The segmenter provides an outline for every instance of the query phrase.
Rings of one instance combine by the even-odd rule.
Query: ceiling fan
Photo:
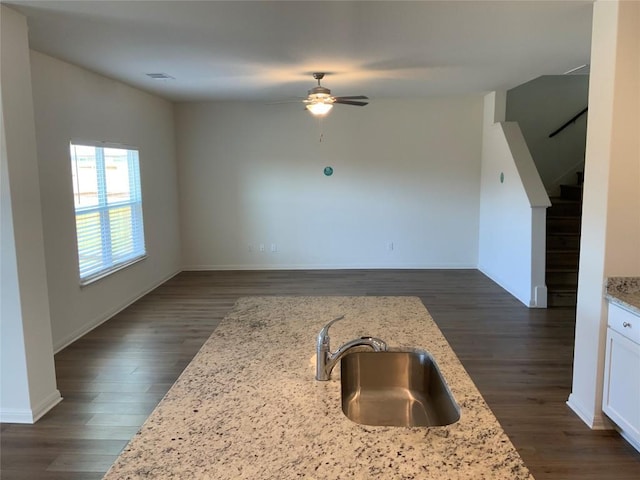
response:
[[[316,116],[324,116],[332,109],[334,104],[341,104],[359,106],[365,106],[369,103],[360,100],[368,100],[368,97],[363,95],[334,97],[329,89],[321,86],[320,82],[326,74],[321,72],[317,72],[312,75],[319,82],[317,86],[308,91],[308,97],[303,101],[306,105],[307,110]]]

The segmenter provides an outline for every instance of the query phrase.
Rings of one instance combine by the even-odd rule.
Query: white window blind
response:
[[[86,144],[70,143],[72,169],[80,279],[82,284],[88,283],[124,267],[144,257],[146,253],[145,249],[138,151],[122,147],[110,147]]]

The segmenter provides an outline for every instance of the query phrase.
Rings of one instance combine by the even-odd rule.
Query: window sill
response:
[[[88,286],[117,272],[127,268],[147,258],[146,254],[140,256],[121,264],[107,270],[102,271],[86,278],[80,280],[80,287],[83,288]]]

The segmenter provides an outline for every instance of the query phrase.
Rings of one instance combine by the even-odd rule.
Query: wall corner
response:
[[[484,95],[484,124],[485,128],[497,123],[504,122],[506,118],[506,91],[494,91]]]

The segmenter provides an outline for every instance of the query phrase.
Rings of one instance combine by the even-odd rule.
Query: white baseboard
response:
[[[639,452],[640,452],[640,442],[636,439],[632,437],[625,432],[621,430],[618,429],[618,431],[623,438],[630,444]]]
[[[571,393],[566,403],[587,426],[594,430],[610,430],[614,428],[612,422],[606,418],[606,416],[600,411],[594,412],[586,408],[578,401],[573,393]]]
[[[534,306],[534,299],[528,298],[521,298],[521,296],[510,287],[508,283],[504,281],[498,276],[492,273],[487,269],[483,266],[478,266],[477,269],[495,283],[497,284],[522,303],[526,306],[530,308]]]
[[[58,389],[50,393],[46,398],[41,401],[32,409],[20,409],[4,408],[0,409],[0,423],[10,423],[33,424],[59,403],[62,401],[62,397]]]
[[[375,269],[386,270],[394,269],[417,270],[421,269],[430,270],[440,269],[457,270],[467,269],[472,270],[477,270],[477,265],[473,264],[431,264],[427,265],[415,264],[389,264],[381,265],[359,264],[279,264],[275,265],[253,264],[224,265],[206,264],[199,264],[197,265],[187,265],[183,266],[183,271],[246,271],[250,270],[255,271],[266,270],[264,271],[281,270],[371,270]]]
[[[104,313],[85,324],[53,345],[54,353],[58,353],[63,349],[80,338],[99,326],[126,308],[145,295],[175,276],[181,272],[181,270],[177,270],[149,286],[142,291],[130,297],[116,307]]]
[[[63,400],[63,398],[57,389],[53,392],[37,405],[35,407],[33,410],[33,421],[34,423],[47,413],[50,410]]]
[[[590,429],[593,424],[594,420],[593,412],[588,412],[576,399],[575,394],[571,393],[566,403],[582,421],[590,427]]]
[[[548,291],[546,285],[539,286],[534,286],[534,300],[533,305],[530,306],[533,308],[547,308],[548,295]]]

